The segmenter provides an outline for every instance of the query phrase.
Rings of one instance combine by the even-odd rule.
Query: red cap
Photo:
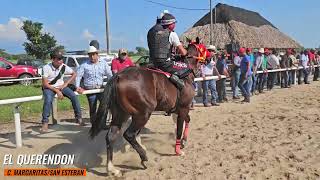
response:
[[[265,53],[269,53],[269,49],[267,48],[265,48],[264,51]]]
[[[292,50],[291,49],[287,49],[286,53],[287,51],[287,54],[291,54],[292,52]]]
[[[252,48],[247,48],[246,51],[248,52],[252,52]]]
[[[239,53],[242,54],[246,52],[246,49],[242,47],[242,48],[239,49]]]

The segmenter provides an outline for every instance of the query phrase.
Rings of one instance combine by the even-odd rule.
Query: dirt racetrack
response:
[[[175,127],[171,117],[153,115],[142,134],[142,142],[147,148],[150,166],[147,170],[141,170],[139,155],[131,149],[126,153],[122,153],[121,148],[117,148],[117,152],[114,155],[114,165],[124,173],[122,179],[215,179],[219,180],[224,179],[320,179],[320,82],[312,82],[312,84],[296,86],[290,89],[278,89],[253,97],[251,104],[242,104],[238,102],[225,103],[218,107],[197,107],[191,113],[190,136],[188,144],[184,151],[187,154],[183,157],[174,157]],[[104,137],[105,132],[100,134],[94,141],[88,140],[88,133],[89,127],[80,127],[70,123],[52,126],[50,132],[46,134],[40,134],[36,125],[26,126],[22,135],[24,146],[18,150],[14,146],[14,133],[0,133],[0,156],[1,168],[0,179],[96,179],[106,179],[106,153]],[[86,167],[88,172],[86,177],[3,177],[3,168],[14,167],[19,167],[19,165],[7,166],[2,165],[3,157],[7,153],[15,155],[22,154],[75,154],[76,162],[73,167]],[[6,130],[14,130],[13,125],[9,125]],[[35,166],[24,166],[24,168],[30,168]]]

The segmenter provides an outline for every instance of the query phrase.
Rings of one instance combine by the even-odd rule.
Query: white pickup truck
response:
[[[67,54],[62,57],[64,57],[63,60],[66,65],[70,67],[75,71],[79,66],[87,60],[88,60],[89,56],[85,54],[83,55],[71,54]],[[117,54],[111,54],[103,53],[99,53],[100,58],[104,59],[110,66],[111,64],[112,59],[116,58],[117,56]]]

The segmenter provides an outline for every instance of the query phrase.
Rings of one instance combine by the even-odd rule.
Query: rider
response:
[[[172,51],[175,47],[182,56],[187,56],[187,51],[182,45],[176,32],[174,32],[175,24],[177,22],[174,16],[166,12],[162,17],[160,22],[163,28],[151,28],[148,33],[148,44],[150,52],[150,59],[153,63],[155,67],[160,69],[171,74],[170,79],[177,87],[180,91],[184,86],[184,82],[181,78],[187,77],[190,72],[188,65],[182,62],[177,62],[173,61],[174,57],[173,58]]]
[[[157,16],[156,24],[148,31],[147,38],[148,40],[152,37],[149,36],[152,36],[152,32],[154,31],[158,31],[163,30],[163,28],[161,24],[161,20],[165,13],[166,14],[170,12],[167,10],[163,10],[165,11],[161,12],[159,16]],[[151,45],[149,44],[150,42],[148,41],[148,47],[150,48]],[[152,57],[149,58],[153,59]]]

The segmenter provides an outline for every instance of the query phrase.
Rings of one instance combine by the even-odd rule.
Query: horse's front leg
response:
[[[187,117],[184,122],[185,122],[184,126],[183,137],[181,141],[181,149],[182,149],[186,146],[189,132],[189,127],[190,117],[188,114]]]
[[[184,155],[184,153],[185,152],[181,151],[182,147],[182,142],[183,142],[182,138],[183,126],[185,121],[189,118],[188,113],[189,113],[189,109],[188,107],[186,108],[180,108],[179,113],[178,111],[177,126],[177,134],[176,138],[175,153],[179,156]],[[184,135],[186,135],[187,137],[188,132]],[[187,131],[188,131],[188,127],[187,126]],[[188,126],[187,123],[186,125]]]

